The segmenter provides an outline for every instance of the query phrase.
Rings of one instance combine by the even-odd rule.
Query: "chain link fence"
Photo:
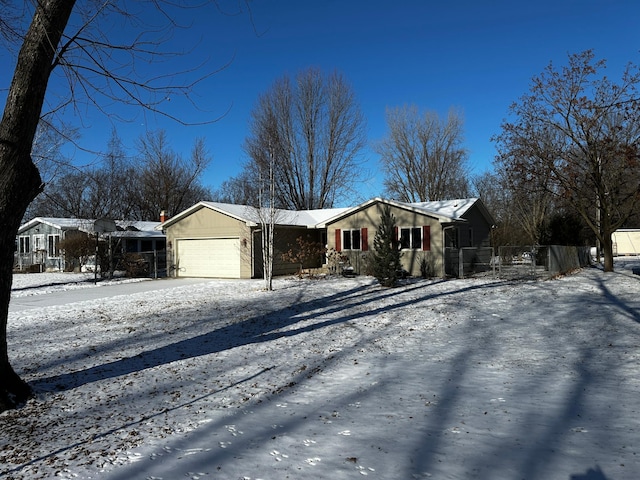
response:
[[[564,274],[591,264],[590,247],[583,247],[551,245],[549,246],[502,246],[495,249],[491,247],[471,247],[458,249],[448,248],[445,253],[445,270],[447,275],[459,278],[465,278],[483,276],[491,276],[495,278],[512,279],[542,279]]]
[[[467,247],[463,248],[445,248],[445,272],[447,276],[452,276],[458,278],[465,278],[473,276],[491,275],[495,276],[494,251],[493,247]]]

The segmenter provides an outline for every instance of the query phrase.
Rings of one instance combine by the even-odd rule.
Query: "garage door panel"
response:
[[[225,238],[223,239],[181,239],[177,241],[177,259],[179,275],[191,277],[240,278],[240,245],[239,238]]]

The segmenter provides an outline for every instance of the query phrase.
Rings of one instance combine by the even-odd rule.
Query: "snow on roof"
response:
[[[386,200],[375,198],[354,207],[307,210],[299,210],[301,211],[277,209],[275,217],[275,224],[282,225],[309,227],[322,227],[329,223],[377,202],[382,202],[402,208],[415,209],[425,214],[437,217],[442,221],[456,221],[463,220],[462,216],[477,202],[478,198],[472,198],[430,202],[408,203]],[[209,208],[248,224],[256,225],[261,223],[259,208],[250,206],[217,202],[201,201],[156,227],[159,231],[202,208]]]
[[[423,210],[430,213],[434,213],[440,216],[446,217],[458,220],[475,204],[478,199],[476,198],[467,198],[465,199],[460,199],[436,201],[411,203],[407,204],[415,208]]]
[[[19,233],[27,230],[38,224],[46,224],[61,230],[78,230],[90,233],[94,233],[94,226],[97,220],[91,219],[65,218],[56,217],[37,217],[19,227]],[[161,224],[159,222],[120,220],[115,222],[119,231],[113,233],[121,236],[162,236],[162,233],[157,231],[155,227]],[[124,234],[124,232],[130,233],[128,235]]]
[[[94,222],[93,220],[72,218],[48,217],[36,217],[20,227],[18,231],[21,232],[41,223],[46,224],[58,229],[65,230],[76,229],[86,231],[90,231]]]
[[[340,219],[350,214],[368,207],[376,203],[382,203],[401,208],[416,210],[423,214],[436,217],[441,221],[447,222],[465,220],[461,217],[479,200],[477,198],[459,199],[453,200],[426,202],[408,203],[392,200],[387,200],[377,197],[356,206],[345,209],[336,209],[341,211],[317,223],[318,226],[326,226],[327,223],[331,223]]]
[[[160,225],[160,222],[140,221],[117,221],[118,231],[114,232],[110,232],[112,236],[132,238],[141,237],[147,238],[150,237],[163,237],[164,235],[161,231],[156,228]]]
[[[246,223],[255,225],[261,223],[260,210],[256,207],[251,206],[216,202],[202,201],[195,205],[166,221],[160,228],[165,227],[203,207],[211,209]],[[327,219],[347,210],[347,208],[332,208],[330,209],[302,210],[298,211],[293,210],[277,209],[275,213],[275,223],[279,225],[285,225],[305,227],[312,227],[323,222]]]
[[[289,225],[304,226],[312,227],[324,222],[328,219],[340,214],[348,210],[348,208],[334,208],[330,209],[323,209],[294,211],[284,211],[282,221],[278,222]]]

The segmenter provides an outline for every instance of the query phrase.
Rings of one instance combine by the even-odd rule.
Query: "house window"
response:
[[[368,251],[369,247],[368,242],[368,229],[365,227],[360,229],[351,229],[347,230],[335,229],[335,247],[336,251],[351,250]]]
[[[19,253],[22,254],[30,253],[31,252],[30,245],[30,237],[28,236],[20,236],[19,239]]]
[[[43,251],[45,250],[45,242],[44,238],[45,238],[44,234],[36,234],[38,235],[33,235],[33,248],[34,252]]]
[[[60,235],[56,234],[48,235],[47,254],[49,258],[60,257],[59,243],[60,241]]]
[[[400,228],[399,235],[399,240],[401,249],[423,249],[422,238],[422,227],[404,227]]]
[[[342,248],[345,250],[361,250],[361,232],[358,228],[353,230],[343,230],[342,233],[343,241]]]
[[[458,228],[453,228],[445,230],[445,247],[450,248],[459,248],[459,232]]]

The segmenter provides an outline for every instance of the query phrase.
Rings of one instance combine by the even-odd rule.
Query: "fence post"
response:
[[[491,256],[490,261],[492,268],[492,278],[494,279],[496,278],[496,274],[495,255],[495,247],[491,247]]]
[[[154,266],[154,279],[157,279],[158,277],[158,268],[157,255],[157,251],[155,248],[153,252]]]

